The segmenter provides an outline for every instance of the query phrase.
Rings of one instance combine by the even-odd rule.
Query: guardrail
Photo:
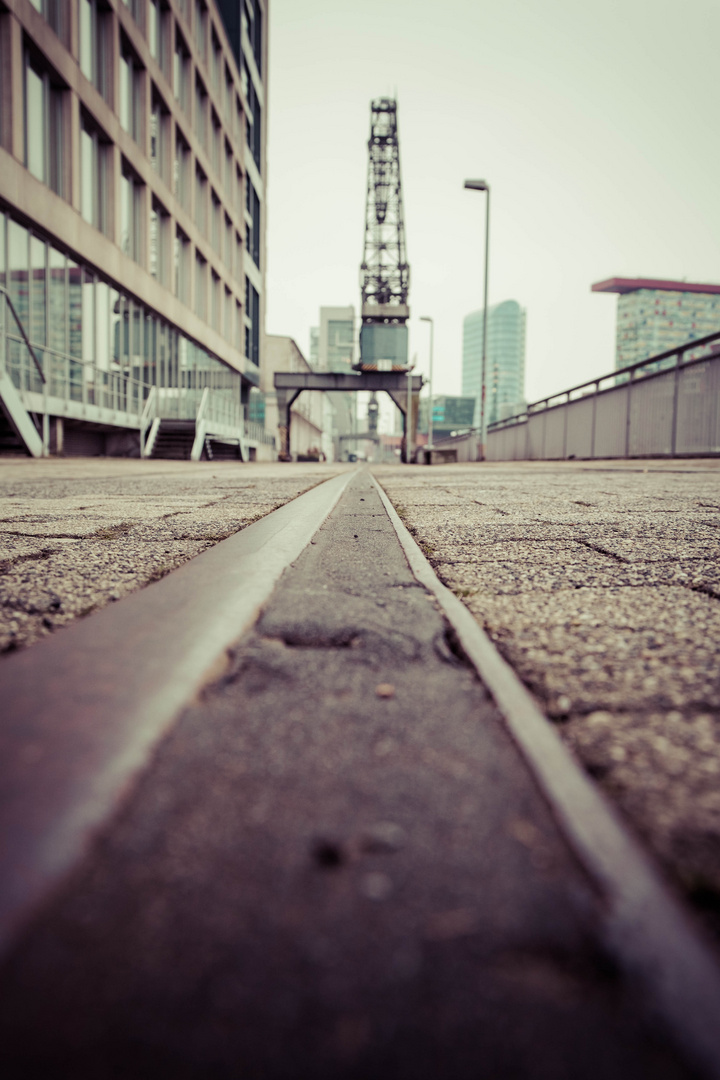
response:
[[[643,457],[648,456],[696,456],[720,454],[720,330],[624,368],[531,403],[526,412],[488,426],[486,445],[486,460],[546,460]]]

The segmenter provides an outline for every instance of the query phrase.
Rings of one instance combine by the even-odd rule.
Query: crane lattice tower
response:
[[[410,269],[407,260],[400,166],[397,114],[397,101],[381,97],[371,102],[371,124],[368,145],[369,156],[364,251],[361,267],[361,288],[362,296],[359,369],[364,370],[406,370],[408,365],[408,335],[407,320],[410,313],[408,303]]]

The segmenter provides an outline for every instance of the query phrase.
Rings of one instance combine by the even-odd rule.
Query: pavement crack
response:
[[[599,545],[582,539],[578,539],[575,541],[589,549],[612,558],[624,564],[629,565],[631,561],[628,559],[616,553],[606,549]]]
[[[4,573],[16,566],[26,562],[49,559],[52,555],[60,553],[60,549],[50,548],[43,548],[41,551],[19,556],[13,559],[3,560],[0,564],[0,573]]]

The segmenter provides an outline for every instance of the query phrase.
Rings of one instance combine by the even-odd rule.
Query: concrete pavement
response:
[[[661,1078],[700,1076],[654,1011],[652,991],[620,968],[602,933],[609,899],[572,853],[488,694],[457,648],[431,594],[416,581],[368,474],[360,473],[305,551],[289,567],[255,627],[236,645],[229,668],[176,723],[123,807],[64,886],[34,921],[3,968],[0,995],[0,1040],[8,1075],[86,1078],[202,1077],[493,1078]]]
[[[0,459],[0,651],[22,647],[42,639],[60,627],[101,608],[159,578],[346,466],[278,465],[250,466],[231,462],[201,463],[99,459]]]
[[[663,462],[531,463],[437,467],[413,470],[379,467],[373,470],[440,576],[466,604],[528,687],[587,769],[649,845],[717,934],[720,930],[720,672],[720,471],[715,460]]]

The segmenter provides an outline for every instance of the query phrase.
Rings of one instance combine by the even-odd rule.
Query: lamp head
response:
[[[487,182],[483,180],[466,180],[464,184],[464,188],[467,189],[483,191],[489,191],[489,186]]]
[[[420,321],[426,321],[432,324],[433,320],[431,317],[423,316],[421,318],[420,316]]]

